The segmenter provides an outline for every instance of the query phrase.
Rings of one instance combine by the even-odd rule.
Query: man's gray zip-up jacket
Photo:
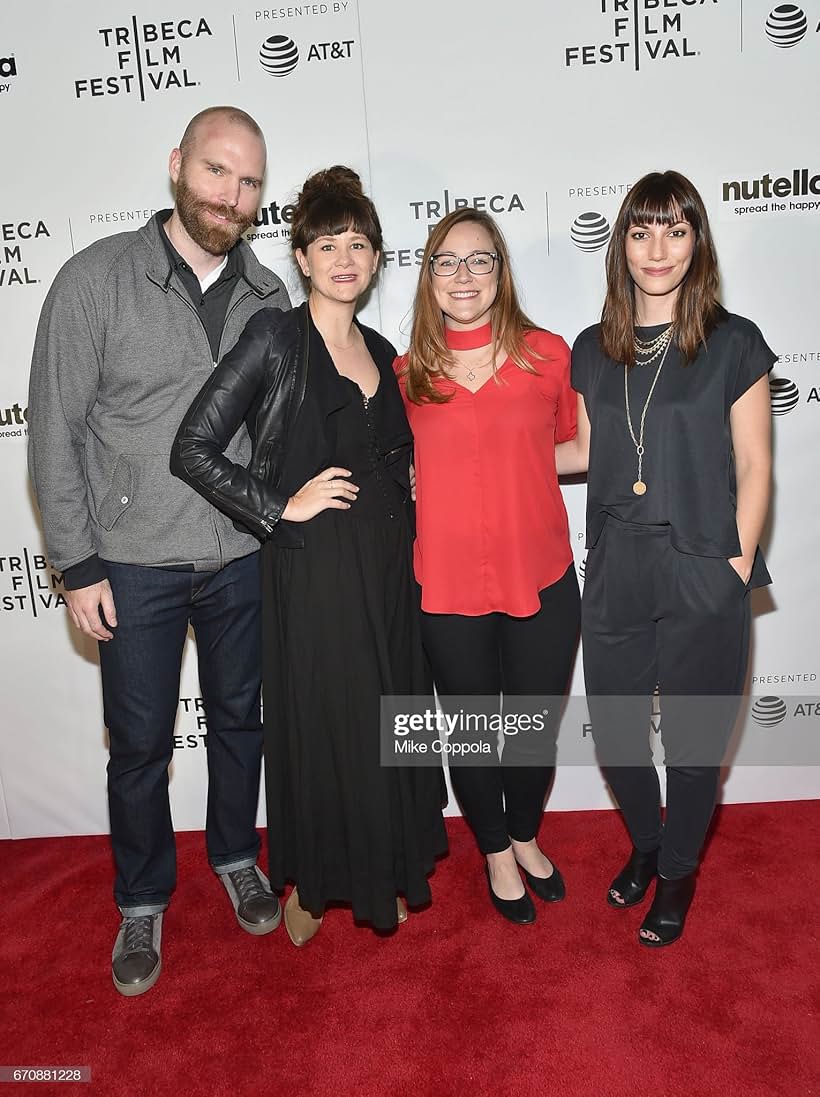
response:
[[[260,547],[257,539],[242,531],[168,470],[170,451],[179,424],[214,367],[206,329],[171,264],[159,233],[164,231],[156,214],[142,229],[99,240],[70,259],[59,272],[43,305],[34,346],[29,397],[29,469],[42,516],[48,557],[60,572],[94,555],[120,563],[161,566],[191,564],[198,570],[215,569]],[[261,308],[290,308],[287,292],[281,280],[260,264],[245,241],[239,243],[242,271],[228,305],[219,358],[233,347],[249,318]],[[244,427],[227,450],[233,461],[247,465],[251,444]]]

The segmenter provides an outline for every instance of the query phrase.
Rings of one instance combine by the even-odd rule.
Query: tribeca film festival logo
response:
[[[13,554],[0,556],[0,611],[30,613],[36,619],[44,615],[46,611],[65,606],[63,576],[52,568],[44,555],[24,547]]]
[[[41,280],[33,276],[27,261],[28,250],[34,241],[51,236],[46,223],[42,220],[0,222],[0,289],[15,285],[26,286],[37,285]]]
[[[414,224],[426,223],[428,234],[437,222],[449,213],[455,210],[468,207],[487,212],[498,217],[508,214],[525,212],[525,206],[519,193],[496,193],[473,195],[456,195],[448,188],[444,188],[441,195],[433,198],[410,201],[407,205],[412,212]],[[421,265],[424,249],[423,245],[415,248],[403,247],[384,250],[384,267],[406,268]]]
[[[679,4],[674,0],[595,0],[601,15],[607,18],[609,32],[605,38],[593,43],[580,43],[566,46],[564,52],[564,65],[568,68],[612,63],[633,65],[635,71],[640,71],[643,64],[698,57],[701,51],[696,48],[688,32],[693,12],[667,11]],[[679,0],[688,9],[708,7],[712,11],[718,6],[718,0]]]
[[[191,42],[203,36],[212,37],[212,32],[205,18],[188,18],[169,20],[156,23],[138,23],[136,16],[132,16],[130,25],[97,28],[103,47],[111,59],[114,71],[107,74],[86,76],[74,80],[75,98],[98,97],[122,94],[137,95],[143,103],[149,95],[176,89],[197,87],[201,81],[193,79],[186,63]]]
[[[274,35],[265,39],[260,48],[259,58],[261,67],[272,77],[284,77],[290,75],[296,68],[300,59],[300,51],[294,40],[285,35]],[[348,60],[352,59],[352,49],[356,42],[352,38],[338,41],[315,42],[309,45],[306,57],[306,63]]]
[[[28,434],[28,408],[21,406],[18,401],[9,407],[0,407],[0,440],[8,438],[25,438]]]
[[[173,737],[173,745],[175,750],[200,748],[207,746],[207,723],[205,714],[203,697],[179,697],[180,721],[182,726],[177,728]]]
[[[12,54],[6,57],[0,57],[0,95],[11,93],[12,87],[12,80],[18,76],[15,56]]]

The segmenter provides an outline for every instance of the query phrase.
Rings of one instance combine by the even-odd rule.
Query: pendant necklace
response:
[[[467,369],[466,377],[471,383],[475,381],[476,377],[475,369],[482,369],[491,364],[491,362],[487,362]]]
[[[652,357],[646,361],[651,361],[661,353],[661,358],[641,413],[638,438],[636,437],[630,411],[628,389],[629,366],[624,365],[624,385],[626,416],[629,432],[637,453],[637,478],[632,487],[633,494],[643,496],[648,488],[642,476],[642,468],[644,452],[644,428],[647,411],[672,341],[672,324],[663,334],[664,342],[658,345],[658,339],[647,345],[636,339],[636,349],[644,353],[651,352]]]
[[[444,332],[446,344],[449,350],[464,351],[478,349],[490,345],[493,341],[492,323],[489,322],[477,328],[464,330],[445,327]],[[476,380],[475,370],[480,370],[492,364],[493,358],[486,362],[472,366],[466,366],[466,378],[471,383]]]

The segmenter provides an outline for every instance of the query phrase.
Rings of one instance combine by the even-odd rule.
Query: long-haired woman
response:
[[[296,882],[285,907],[285,925],[294,944],[303,945],[317,933],[328,902],[350,903],[354,917],[388,930],[406,917],[405,903],[420,905],[430,899],[427,877],[445,846],[439,771],[379,766],[380,697],[384,695],[424,693],[426,677],[420,638],[408,516],[410,433],[392,367],[396,352],[380,334],[355,320],[355,307],[375,276],[383,246],[377,213],[353,170],[338,166],[311,176],[304,184],[294,212],[291,243],[299,269],[309,284],[308,301],[291,312],[261,310],[249,323],[235,349],[224,358],[188,412],[175,443],[171,467],[217,506],[263,538],[264,708],[270,879],[278,891],[288,878]],[[248,470],[230,463],[223,451],[243,420],[248,423],[254,450]]]
[[[607,901],[618,910],[640,903],[657,875],[654,899],[638,933],[641,944],[659,948],[679,938],[693,896],[699,859],[716,798],[720,763],[733,723],[747,668],[750,620],[749,589],[771,582],[758,546],[768,507],[771,469],[768,373],[776,358],[754,324],[719,305],[717,261],[704,203],[692,183],[675,171],[647,174],[632,187],[620,208],[607,255],[607,289],[601,322],[580,334],[573,350],[572,379],[591,423],[587,515],[587,557],[582,622],[584,668],[594,736],[606,777],[623,813],[634,848],[611,885]],[[665,821],[648,736],[649,698],[659,686],[667,784]]]
[[[423,254],[409,350],[396,364],[413,436],[417,489],[415,573],[422,590],[422,636],[439,694],[497,698],[503,691],[505,711],[515,709],[515,695],[562,696],[569,680],[579,629],[579,592],[569,543],[567,518],[556,475],[556,449],[575,437],[577,399],[569,384],[569,349],[560,337],[538,327],[525,315],[518,301],[504,237],[491,216],[469,207],[450,213],[432,229]],[[536,843],[545,795],[554,770],[555,713],[551,713],[539,750],[528,753],[519,741],[507,744],[499,766],[494,742],[487,744],[488,766],[451,765],[452,783],[485,860],[490,897],[497,910],[512,922],[532,923],[537,913],[518,869],[538,897],[549,902],[564,898],[562,874]]]

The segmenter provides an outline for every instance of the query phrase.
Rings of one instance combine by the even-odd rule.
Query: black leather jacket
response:
[[[280,520],[291,494],[334,460],[329,416],[339,405],[316,378],[309,384],[312,339],[320,339],[305,304],[293,310],[264,309],[253,315],[233,349],[221,361],[192,404],[179,427],[171,454],[170,471],[193,487],[211,503],[262,540],[273,537],[278,543],[297,548],[304,543],[299,524]],[[387,395],[386,435],[382,440],[384,461],[409,498],[408,470],[412,438],[392,368],[396,350],[375,331],[360,325]],[[247,469],[229,460],[223,452],[244,420],[251,438],[252,454]],[[311,413],[300,416],[298,441],[294,435],[294,423],[306,399]],[[289,460],[290,483],[282,484],[283,473]]]

